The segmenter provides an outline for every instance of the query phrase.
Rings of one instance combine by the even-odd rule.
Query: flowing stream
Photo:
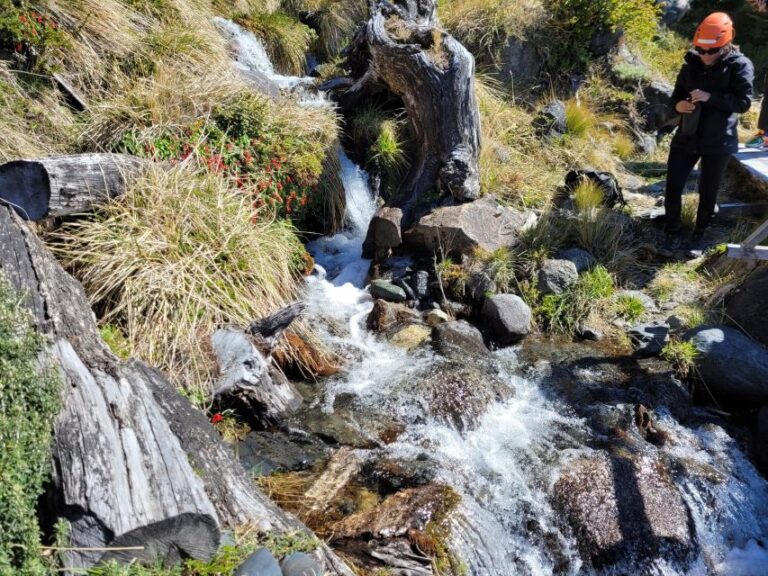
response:
[[[474,576],[498,576],[569,574],[623,575],[637,572],[636,566],[620,562],[603,569],[592,569],[581,557],[573,532],[551,503],[553,484],[574,459],[595,455],[594,432],[557,391],[546,370],[520,370],[518,349],[508,348],[494,353],[485,370],[510,390],[501,400],[492,400],[470,426],[460,426],[435,416],[422,392],[428,385],[423,376],[444,360],[422,348],[408,352],[367,331],[364,321],[374,304],[363,283],[370,263],[361,258],[363,238],[375,208],[365,173],[339,151],[347,205],[346,231],[314,241],[307,247],[318,262],[316,272],[307,279],[308,318],[331,349],[342,350],[348,360],[343,372],[327,381],[321,409],[332,412],[336,397],[353,394],[362,411],[384,413],[407,423],[406,431],[393,443],[383,448],[391,457],[415,460],[426,454],[438,464],[438,480],[453,487],[462,496],[458,511],[453,515],[452,544]],[[733,439],[720,427],[711,423],[691,429],[681,425],[663,408],[658,411],[659,424],[675,438],[658,450],[668,462],[683,463],[687,469],[709,469],[710,475],[682,474],[673,477],[688,510],[694,543],[693,552],[682,561],[661,554],[644,565],[641,574],[707,576],[768,576],[768,484],[746,459]],[[223,20],[216,22],[231,41],[239,68],[259,73],[284,89],[296,90],[307,105],[316,105],[324,99],[306,88],[312,80],[278,75],[257,38],[233,23]]]

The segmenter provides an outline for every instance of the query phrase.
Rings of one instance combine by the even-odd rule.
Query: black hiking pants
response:
[[[678,233],[681,228],[682,194],[688,177],[698,160],[701,160],[698,184],[699,201],[695,229],[694,233],[702,234],[714,214],[718,190],[726,167],[731,155],[731,152],[709,155],[691,154],[682,148],[672,146],[670,150],[667,167],[667,175],[665,199],[666,233]]]

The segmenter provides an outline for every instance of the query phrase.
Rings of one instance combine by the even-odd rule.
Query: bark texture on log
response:
[[[373,6],[371,18],[355,38],[350,53],[350,63],[357,81],[349,91],[353,98],[355,93],[383,87],[402,99],[412,131],[416,138],[415,157],[392,205],[402,207],[407,218],[420,196],[437,184],[442,191],[461,201],[470,200],[479,197],[479,172],[480,128],[479,113],[474,91],[474,58],[464,46],[436,25],[436,0],[380,0]]]
[[[220,538],[219,522],[229,527],[250,525],[262,530],[310,532],[300,521],[279,509],[255,487],[232,452],[201,413],[179,394],[162,374],[138,361],[120,362],[101,340],[93,315],[81,285],[65,272],[36,236],[8,206],[0,205],[0,270],[23,296],[37,329],[51,337],[48,353],[61,366],[63,408],[54,425],[54,473],[51,499],[57,507],[54,514],[71,521],[70,544],[75,547],[144,547],[136,551],[85,551],[69,553],[65,561],[70,570],[81,570],[107,559],[175,562],[182,557],[208,558],[216,551]],[[323,544],[315,554],[333,575],[352,576],[350,570]]]
[[[57,513],[71,522],[71,545],[78,548],[117,546],[145,546],[144,550],[123,553],[149,562],[159,559],[174,561],[186,556],[207,559],[218,549],[220,534],[215,509],[205,492],[203,482],[194,472],[180,444],[150,392],[151,383],[141,371],[116,359],[100,338],[93,314],[81,286],[63,270],[43,245],[7,206],[0,206],[0,268],[20,292],[25,295],[38,329],[51,337],[50,353],[61,368],[62,382],[62,409],[54,425],[53,455],[55,464],[54,479]],[[90,567],[105,556],[103,552],[92,551],[69,554],[69,568]]]
[[[301,395],[282,373],[275,369],[254,344],[251,337],[242,331],[230,329],[219,329],[212,335],[212,345],[218,360],[221,374],[214,393],[214,404],[221,409],[233,409],[254,428],[263,428],[280,423],[300,406],[303,400]]]
[[[62,216],[89,211],[95,204],[122,195],[126,190],[147,168],[149,162],[130,155],[98,153],[89,154],[58,156],[13,161],[0,166],[0,198],[12,205],[22,218],[36,221],[48,216]]]

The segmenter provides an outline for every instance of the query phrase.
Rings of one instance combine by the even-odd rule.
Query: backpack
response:
[[[583,170],[572,170],[567,173],[565,179],[565,185],[569,192],[573,192],[579,183],[587,179],[595,183],[603,191],[603,205],[609,208],[614,207],[617,203],[623,207],[627,205],[617,180],[613,174],[606,172],[597,171],[590,169]]]

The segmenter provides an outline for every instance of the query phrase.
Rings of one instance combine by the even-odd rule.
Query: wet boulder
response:
[[[538,274],[538,290],[543,294],[560,294],[577,281],[579,273],[575,264],[571,260],[550,259],[546,259],[542,265]]]
[[[394,327],[408,324],[418,319],[418,314],[413,310],[401,304],[387,302],[386,300],[378,299],[375,302],[373,307],[367,318],[366,324],[368,329],[378,333],[382,333],[387,331]]]
[[[354,514],[337,523],[333,532],[334,539],[361,538],[387,539],[406,536],[412,530],[423,531],[431,520],[438,514],[455,505],[455,493],[448,487],[438,484],[431,484],[426,486],[402,490],[387,498],[373,510]]]
[[[403,288],[387,280],[379,279],[371,282],[369,289],[372,297],[390,302],[402,302],[407,299],[407,295]]]
[[[512,396],[514,392],[510,385],[497,376],[492,363],[475,355],[465,353],[462,357],[435,363],[418,376],[419,388],[415,401],[422,405],[425,413],[440,422],[461,431],[475,428],[481,416],[485,414],[490,404],[496,401],[502,401]],[[414,394],[410,386],[403,393]]]
[[[247,434],[237,447],[237,454],[244,468],[253,476],[266,476],[278,471],[295,471],[308,469],[315,463],[327,457],[329,450],[328,446],[315,436],[310,434],[291,431],[254,431]]]
[[[755,440],[755,453],[757,464],[762,470],[764,474],[768,473],[768,405],[765,405],[759,410],[756,421]]]
[[[497,342],[504,346],[518,342],[528,335],[531,329],[532,315],[531,309],[519,296],[510,294],[498,294],[486,299],[481,312],[481,317]]]
[[[602,454],[572,461],[554,485],[554,500],[556,505],[566,516],[576,535],[583,558],[597,568],[606,567],[620,562],[628,569],[628,562],[640,563],[663,554],[668,559],[684,559],[690,552],[694,539],[690,531],[687,508],[667,469],[659,459],[651,455],[626,457]]]
[[[485,196],[472,202],[438,208],[422,218],[404,234],[404,241],[409,249],[417,253],[428,254],[470,253],[478,247],[490,252],[517,244],[519,237],[519,231],[526,219],[523,213],[511,208],[502,206],[491,196]]]
[[[411,350],[421,345],[429,339],[432,331],[430,327],[420,324],[410,324],[392,332],[389,338],[390,343],[400,348]]]
[[[750,407],[768,403],[768,350],[736,329],[726,326],[701,326],[686,332],[684,338],[694,344],[699,353],[695,361],[698,375],[706,384],[711,393],[720,401],[731,406],[736,405]]]
[[[437,351],[445,355],[455,354],[472,354],[485,355],[489,352],[483,340],[482,334],[478,329],[468,322],[461,320],[442,323],[434,327],[433,332],[433,345]]]

